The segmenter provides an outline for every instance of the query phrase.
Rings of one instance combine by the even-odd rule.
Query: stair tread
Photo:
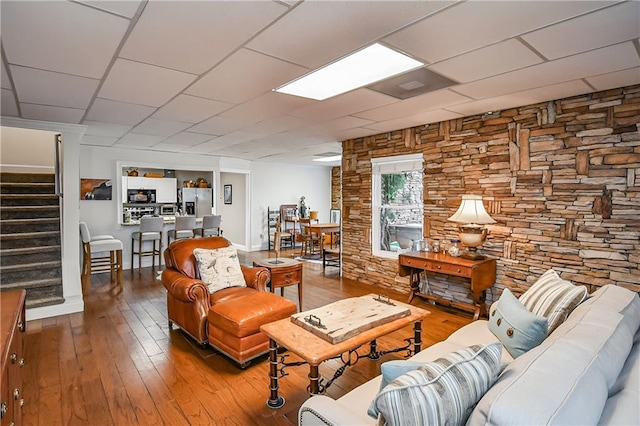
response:
[[[4,289],[17,288],[43,287],[54,285],[61,284],[63,278],[59,277],[60,278],[51,278],[35,280],[23,281],[14,282],[0,285],[0,288]]]
[[[30,223],[56,222],[60,219],[56,217],[47,217],[45,218],[39,218],[17,219],[0,219],[0,224],[5,225],[13,224]]]
[[[64,297],[53,296],[53,297],[40,298],[35,300],[31,299],[27,299],[25,304],[27,309],[35,308],[45,306],[64,303],[65,301]]]
[[[14,265],[0,266],[0,272],[6,273],[7,272],[23,270],[46,269],[61,266],[62,262],[60,261],[44,261],[46,262],[30,263],[20,264]]]
[[[58,196],[55,194],[42,193],[40,194],[33,194],[29,193],[25,194],[17,194],[13,193],[15,194],[2,194],[3,199],[4,198],[14,198],[12,199],[19,198],[56,198],[57,200]]]
[[[16,233],[12,233],[0,234],[1,239],[17,239],[30,237],[31,238],[35,238],[47,236],[55,236],[61,233],[58,231],[43,231],[39,232],[32,232]]]
[[[2,210],[58,210],[60,206],[56,205],[46,205],[24,206],[2,206]]]
[[[2,181],[4,182],[0,182],[0,186],[13,186],[17,187],[34,186],[55,186],[55,182],[14,182],[8,181],[10,182]]]
[[[25,254],[45,252],[60,250],[61,245],[51,245],[47,246],[38,246],[23,248],[0,249],[0,256],[4,256]]]

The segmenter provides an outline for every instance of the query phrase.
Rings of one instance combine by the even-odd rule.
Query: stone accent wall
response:
[[[337,166],[331,168],[331,209],[342,209],[342,192],[341,171],[341,167]]]
[[[397,275],[397,261],[371,256],[371,158],[420,152],[424,154],[424,237],[448,241],[458,236],[456,226],[446,220],[458,208],[461,194],[482,194],[487,212],[498,222],[489,226],[490,234],[481,251],[497,260],[497,286],[488,297],[489,301],[497,298],[497,288],[508,287],[521,291],[529,287],[546,269],[553,267],[565,279],[594,288],[612,283],[640,292],[640,85],[504,110],[493,114],[476,115],[343,142],[342,178],[343,202],[342,224],[343,276],[362,282],[408,292],[408,280]],[[462,301],[470,301],[468,283],[454,278],[430,274],[428,279],[433,292]]]

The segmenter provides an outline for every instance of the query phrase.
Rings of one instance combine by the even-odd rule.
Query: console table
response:
[[[486,295],[486,290],[494,285],[496,278],[496,260],[488,258],[484,260],[470,260],[451,256],[444,253],[438,253],[415,251],[399,254],[399,276],[410,276],[411,293],[408,302],[412,301],[415,295],[446,305],[473,312],[475,321],[481,316],[487,318]],[[421,293],[419,288],[420,280],[420,275],[422,271],[462,277],[470,280],[470,286],[473,297],[473,304],[452,301],[436,295]]]
[[[25,358],[23,336],[26,330],[25,305],[26,290],[13,290],[4,292],[0,296],[0,318],[2,357],[2,378],[0,382],[0,425],[22,425],[22,408],[24,404],[24,398],[22,392],[22,369]]]

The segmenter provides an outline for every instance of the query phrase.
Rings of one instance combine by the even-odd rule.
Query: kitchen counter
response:
[[[174,224],[175,222],[175,216],[161,216],[165,225],[170,224]],[[139,226],[140,224],[139,220],[132,220],[129,222],[125,223],[121,223],[122,226]],[[202,218],[196,218],[196,222],[197,224],[201,224],[203,220]]]

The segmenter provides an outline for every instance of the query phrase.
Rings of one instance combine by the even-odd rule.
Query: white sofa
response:
[[[640,299],[635,292],[616,286],[605,286],[595,292],[572,312],[564,322],[539,345],[514,360],[504,348],[502,361],[508,364],[493,385],[480,400],[470,415],[467,425],[489,424],[498,425],[528,424],[532,425],[551,424],[602,424],[639,425],[640,419]],[[298,417],[299,425],[375,425],[377,421],[367,415],[367,409],[379,390],[381,375],[335,400],[323,395],[311,397],[301,406]],[[497,342],[496,336],[489,330],[487,321],[480,320],[469,324],[455,332],[446,340],[432,346],[413,356],[412,361],[432,361],[451,352],[470,345]]]

